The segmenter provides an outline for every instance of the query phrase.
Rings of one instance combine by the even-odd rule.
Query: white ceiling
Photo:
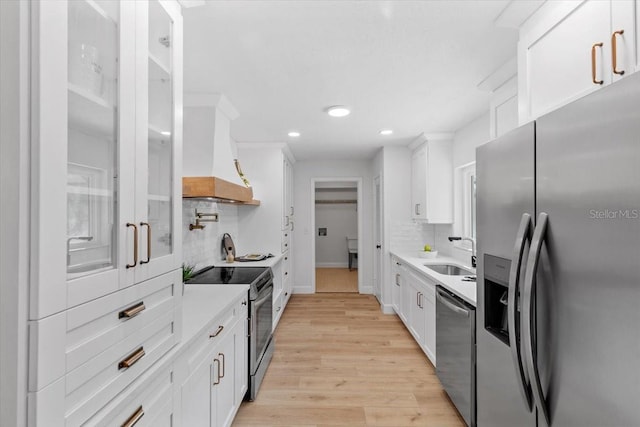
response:
[[[407,144],[420,133],[453,132],[488,110],[489,94],[477,90],[477,84],[516,54],[517,30],[497,27],[494,21],[510,1],[240,1],[209,1],[203,6],[184,10],[185,38],[185,91],[224,93],[239,111],[240,117],[232,123],[232,137],[239,142],[289,142],[296,159],[371,158],[383,144]],[[329,117],[323,109],[336,103],[352,107],[351,116],[339,119]],[[299,130],[303,135],[294,141],[286,135],[289,130]],[[381,136],[378,132],[383,128],[394,128],[393,136]]]

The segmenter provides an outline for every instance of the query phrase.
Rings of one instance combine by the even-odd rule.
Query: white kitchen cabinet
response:
[[[408,320],[407,325],[414,338],[422,347],[424,342],[425,332],[425,312],[423,306],[423,290],[422,283],[413,274],[409,274],[406,281],[407,287],[410,291],[412,299],[411,303],[409,307],[409,312],[406,316]]]
[[[490,127],[489,138],[494,139],[518,127],[518,97],[517,76],[514,76],[498,88],[492,92],[489,104],[490,116]]]
[[[412,177],[411,184],[412,206],[412,218],[433,224],[449,224],[453,222],[453,175],[452,144],[451,140],[434,139],[428,140],[415,149],[412,155]]]
[[[175,425],[173,421],[174,412],[173,395],[174,377],[172,368],[163,366],[146,373],[120,396],[88,421],[86,425],[96,427],[122,426],[155,427],[170,427]]]
[[[291,266],[289,252],[286,252],[276,264],[272,266],[273,278],[274,285],[273,289],[272,310],[272,328],[274,332],[284,311],[286,305],[291,294],[291,277],[290,270]]]
[[[435,289],[435,283],[426,277],[421,277],[422,285],[421,307],[424,312],[424,316],[425,326],[423,340],[423,349],[435,367],[436,363],[436,312]]]
[[[638,70],[637,42],[638,0],[584,0],[580,1],[546,2],[521,28],[518,48],[519,108],[519,120],[521,124],[527,122],[628,75]],[[618,50],[613,56],[614,44]]]
[[[34,392],[30,398],[33,403],[46,402],[48,398],[62,399],[55,408],[55,413],[49,413],[51,426],[66,420],[83,421],[111,399],[143,372],[164,356],[180,339],[182,313],[181,308],[182,278],[181,271],[171,272],[30,324],[29,389]],[[129,364],[123,362],[127,360],[134,360]],[[35,405],[33,409],[37,410],[41,405]]]
[[[436,364],[436,322],[435,299],[435,283],[425,276],[414,271],[410,271],[403,266],[399,266],[396,271],[400,298],[398,314],[411,334],[434,365]],[[394,265],[401,264],[394,256]]]
[[[32,62],[32,161],[29,340],[29,425],[81,425],[130,391],[145,372],[165,362],[171,349],[180,341],[182,280],[179,268],[181,260],[181,200],[182,14],[177,1],[42,0],[31,2]]]
[[[293,159],[286,145],[253,143],[237,143],[238,157],[246,176],[252,184],[254,196],[262,201],[259,209],[239,210],[239,245],[250,251],[269,253],[283,253],[291,249],[292,236],[295,229],[293,199],[292,194],[293,176],[291,163]]]
[[[292,258],[293,254],[292,245],[295,226],[293,199],[293,171],[292,166],[293,158],[285,144],[237,143],[238,156],[245,174],[252,184],[255,197],[261,200],[260,209],[239,210],[239,228],[238,245],[252,252],[282,254],[281,260],[274,266],[273,327],[275,329],[291,295],[293,285]]]
[[[211,322],[202,338],[197,340],[178,357],[174,364],[176,373],[176,414],[175,425],[186,427],[225,427],[230,426],[247,390],[248,382],[247,313],[246,296],[242,296],[239,300],[235,301],[232,307]]]
[[[408,283],[408,279],[406,271],[401,271],[399,277],[400,289],[399,294],[399,316],[408,328],[410,328],[410,315],[412,306],[416,300],[416,296],[412,287]]]
[[[32,221],[30,319],[40,319],[178,268],[181,261],[180,206],[181,194],[181,114],[176,114],[182,103],[182,19],[179,5],[173,1],[62,1],[33,1],[32,8],[33,60],[32,101]]]
[[[292,165],[288,158],[284,155],[283,162],[283,191],[282,224],[282,230],[293,230],[294,226],[294,212],[295,214],[293,203],[293,174]]]
[[[283,264],[284,268],[283,277],[283,289],[284,293],[283,300],[283,304],[285,307],[288,301],[291,296],[292,290],[292,277],[291,268],[292,264],[290,258],[290,252],[288,252],[283,255]]]
[[[402,264],[398,258],[392,256],[391,259],[392,281],[391,287],[392,299],[392,306],[394,310],[397,314],[400,314],[401,298],[401,282],[403,279],[403,269]]]

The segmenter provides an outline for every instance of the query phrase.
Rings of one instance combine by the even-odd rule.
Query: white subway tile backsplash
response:
[[[182,226],[183,240],[183,263],[190,265],[195,265],[197,269],[214,264],[219,264],[222,259],[221,244],[223,233],[229,233],[235,241],[238,235],[238,207],[231,205],[199,200],[183,200],[183,222]],[[205,229],[189,231],[189,223],[195,223],[195,208],[202,213],[219,213],[219,222],[204,223]]]

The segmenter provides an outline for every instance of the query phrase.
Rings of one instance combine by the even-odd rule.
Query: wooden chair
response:
[[[348,253],[348,262],[349,270],[351,271],[353,270],[352,266],[354,258],[357,259],[358,257],[358,240],[359,239],[346,237]]]

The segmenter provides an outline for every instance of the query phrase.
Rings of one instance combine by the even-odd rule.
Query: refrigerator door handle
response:
[[[548,215],[542,211],[538,217],[537,224],[535,228],[531,243],[531,248],[527,262],[524,283],[524,294],[522,311],[523,333],[523,342],[529,375],[531,382],[531,387],[536,405],[543,414],[546,421],[547,425],[551,425],[549,415],[548,407],[543,393],[533,345],[533,325],[535,313],[535,305],[532,296],[535,291],[535,280],[541,251],[545,238],[548,221]]]
[[[533,407],[532,401],[531,388],[523,362],[521,346],[519,339],[523,334],[516,328],[523,325],[517,325],[516,320],[522,263],[522,260],[526,245],[529,240],[531,224],[531,216],[527,213],[523,213],[517,234],[511,261],[509,277],[508,299],[507,306],[509,340],[512,358],[516,371],[519,388],[523,397],[527,409],[530,413]]]

